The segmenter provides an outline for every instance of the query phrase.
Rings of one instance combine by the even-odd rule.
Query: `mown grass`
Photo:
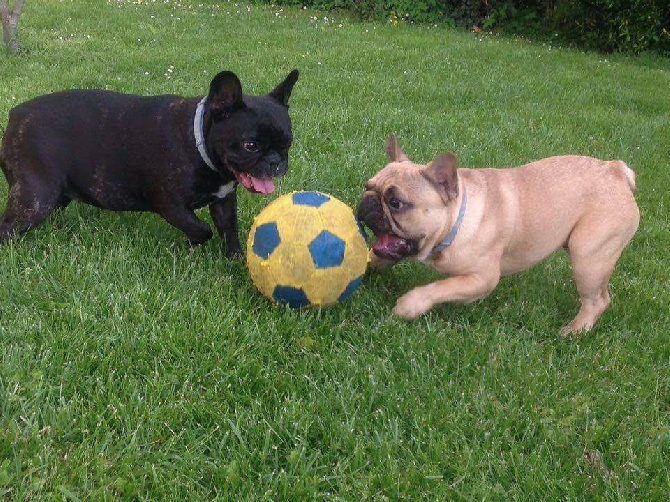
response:
[[[399,294],[436,276],[411,262],[385,273],[369,273],[359,291],[345,303],[329,310],[293,311],[270,304],[254,290],[242,261],[225,259],[218,239],[192,250],[181,235],[155,215],[110,213],[76,203],[0,253],[0,497],[10,500],[212,500],[668,500],[670,485],[670,402],[668,164],[670,156],[670,64],[664,59],[606,56],[443,28],[360,24],[337,14],[228,2],[41,1],[27,3],[20,27],[22,51],[18,57],[0,56],[0,123],[5,125],[10,107],[35,95],[66,88],[108,88],[141,94],[174,93],[195,96],[204,94],[212,76],[222,68],[237,71],[248,93],[266,93],[295,66],[302,72],[290,104],[296,132],[289,171],[278,192],[318,188],[355,206],[365,180],[384,164],[383,142],[393,130],[412,159],[423,161],[452,148],[467,167],[508,166],[555,154],[578,153],[625,160],[637,171],[642,224],[612,279],[613,305],[590,335],[564,340],[556,333],[575,314],[578,302],[566,258],[560,254],[527,273],[505,279],[489,298],[468,306],[443,306],[412,324],[392,317],[390,311]],[[243,234],[268,199],[240,193],[240,215]]]

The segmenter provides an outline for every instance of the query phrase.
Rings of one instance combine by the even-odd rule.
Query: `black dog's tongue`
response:
[[[373,252],[379,257],[388,259],[399,260],[407,256],[410,248],[408,241],[398,236],[390,234],[382,234],[377,237],[372,246]]]
[[[273,192],[275,188],[272,178],[257,178],[250,175],[246,173],[239,173],[237,177],[239,182],[248,190],[252,192],[264,194],[269,194]]]

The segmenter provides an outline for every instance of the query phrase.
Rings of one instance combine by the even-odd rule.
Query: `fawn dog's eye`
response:
[[[388,205],[394,210],[399,210],[405,207],[405,203],[395,197],[391,197],[388,201]]]

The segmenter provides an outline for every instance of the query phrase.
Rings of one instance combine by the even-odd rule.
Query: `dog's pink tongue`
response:
[[[262,179],[258,178],[252,178],[253,182],[253,188],[260,193],[265,194],[269,194],[273,192],[275,188],[272,178],[266,178]]]
[[[406,247],[407,243],[406,240],[394,235],[388,234],[384,234],[377,237],[372,246],[373,251],[380,257],[385,258],[399,259],[403,256],[402,252]]]
[[[250,175],[246,173],[241,173],[238,177],[240,183],[248,190],[252,192],[257,192],[263,194],[268,194],[272,193],[275,189],[274,184],[272,178],[257,178]]]

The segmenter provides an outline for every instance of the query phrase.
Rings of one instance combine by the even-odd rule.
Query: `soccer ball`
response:
[[[328,306],[342,301],[352,294],[360,285],[368,263],[368,248],[364,231],[349,207],[332,196],[314,191],[304,191],[291,193],[278,198],[266,207],[254,220],[247,242],[247,264],[252,280],[261,293],[272,300],[297,308],[309,306]]]

